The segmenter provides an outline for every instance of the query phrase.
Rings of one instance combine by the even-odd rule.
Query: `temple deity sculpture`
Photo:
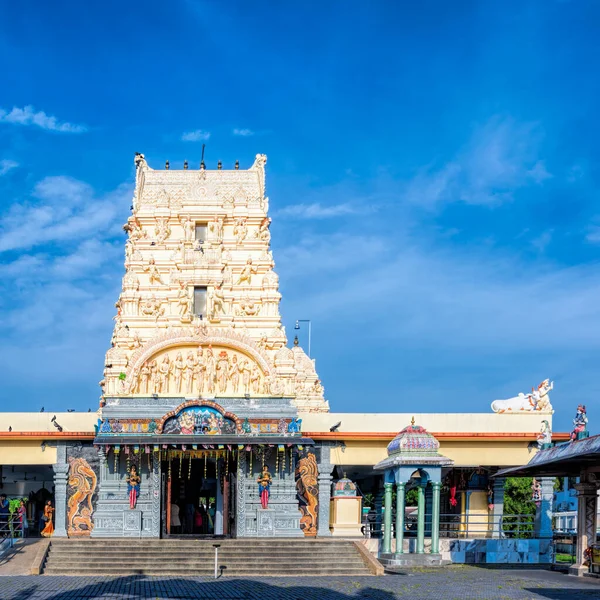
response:
[[[132,464],[127,479],[130,508],[135,510],[140,490],[141,479],[137,472],[136,466]]]
[[[252,389],[253,393],[258,394],[260,389],[261,372],[258,367],[254,364],[251,370],[250,377],[250,382]]]
[[[233,355],[228,375],[232,385],[234,394],[238,392],[240,380],[241,370],[240,371],[241,364],[239,363],[237,355]]]
[[[579,404],[577,408],[576,416],[573,420],[574,427],[570,435],[570,440],[575,441],[583,437],[587,437],[584,435],[587,431],[588,420],[586,412],[586,405]]]
[[[158,366],[157,361],[154,359],[149,362],[150,376],[149,392],[154,393],[159,389],[159,379],[160,379]]]
[[[270,496],[270,489],[272,481],[272,478],[266,465],[262,466],[262,471],[257,481],[259,489],[259,494],[262,508],[267,510]]]
[[[129,239],[134,242],[143,238],[147,236],[147,232],[143,229],[138,219],[134,217],[130,217],[127,224],[124,227],[125,231],[127,231],[129,235]]]
[[[526,394],[520,393],[515,397],[504,400],[496,400],[492,402],[491,407],[494,412],[501,413],[515,411],[528,411],[553,412],[550,402],[548,394],[553,388],[553,383],[548,378],[540,383],[537,389],[533,388],[531,393]]]
[[[216,360],[214,356],[213,351],[211,346],[209,346],[206,352],[205,364],[206,376],[207,392],[210,394],[214,393],[215,389],[216,375],[217,372],[216,367]]]
[[[195,364],[193,371],[193,376],[196,382],[199,397],[203,394],[204,388],[204,383],[206,368],[204,361],[203,350],[201,346],[197,349]]]
[[[265,217],[260,224],[258,228],[255,233],[255,237],[269,244],[270,238],[270,233],[269,228],[271,223],[271,219],[269,217]]]
[[[226,351],[221,351],[219,354],[216,365],[216,375],[218,384],[218,388],[220,393],[225,393],[227,388],[228,379],[230,367],[230,360],[228,355]]]
[[[182,387],[183,375],[186,365],[181,352],[178,352],[172,366],[174,377],[175,393],[182,393]]]
[[[539,450],[546,446],[550,445],[552,441],[552,432],[550,428],[548,420],[543,420],[540,432],[537,436],[537,443]]]
[[[157,322],[160,317],[164,315],[164,308],[162,305],[162,301],[157,299],[153,293],[150,297],[148,297],[141,301],[139,312],[145,316],[152,317]]]
[[[164,284],[159,271],[156,265],[154,257],[151,255],[149,259],[149,264],[143,270],[149,274],[149,280],[150,284],[157,283]]]
[[[192,299],[187,289],[185,282],[180,281],[177,299],[177,305],[178,303],[180,317],[185,317],[191,314],[193,309],[192,303]]]
[[[248,230],[246,225],[247,221],[246,217],[241,217],[236,220],[233,231],[234,236],[236,240],[237,245],[241,245],[246,238]]]
[[[184,233],[184,240],[190,242],[194,240],[195,236],[195,222],[190,218],[192,217],[186,216],[188,217],[181,221]]]
[[[168,217],[157,217],[156,220],[157,222],[155,228],[155,236],[156,240],[159,244],[163,244],[170,235],[171,234],[171,230],[168,223]]]
[[[139,382],[139,392],[145,394],[149,393],[149,385],[151,373],[150,371],[150,367],[148,363],[144,363],[140,371]]]
[[[220,242],[223,240],[224,232],[224,218],[221,216],[215,216],[214,220],[210,224],[210,231],[213,233],[215,242]]]
[[[158,368],[159,376],[159,386],[158,393],[169,393],[169,378],[172,368],[170,363],[169,356],[165,354],[161,363]]]
[[[246,264],[243,268],[240,274],[236,285],[240,285],[241,283],[246,282],[250,285],[251,283],[251,279],[253,274],[257,274],[257,267],[253,266],[252,259],[251,257],[248,257]]]
[[[239,370],[242,376],[242,383],[244,391],[244,394],[248,394],[250,391],[250,381],[251,371],[248,360],[244,360],[240,365]]]
[[[211,308],[211,314],[212,318],[218,317],[219,313],[225,315],[227,312],[226,307],[227,305],[225,299],[224,294],[222,290],[221,285],[216,285],[209,293],[209,297]]]
[[[247,295],[241,299],[239,304],[240,308],[237,315],[243,316],[241,315],[250,316],[255,316],[259,314],[261,308],[261,304],[257,301],[255,301]]]
[[[187,354],[185,364],[186,393],[190,396],[193,392],[194,386],[194,380],[197,379],[197,373],[196,368],[198,364],[198,360],[194,355],[193,351],[189,350]]]

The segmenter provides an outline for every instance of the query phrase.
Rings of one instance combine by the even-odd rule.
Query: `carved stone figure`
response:
[[[193,376],[196,382],[199,396],[203,395],[204,387],[204,383],[206,368],[204,361],[203,350],[201,346],[197,349],[195,364],[193,371]]]
[[[156,298],[157,297],[153,294],[142,301],[141,302],[140,309],[140,313],[145,316],[151,317],[158,321],[159,318],[164,315],[164,308],[162,305],[162,301]]]
[[[248,360],[244,360],[240,365],[239,370],[242,376],[242,382],[244,394],[248,394],[250,391],[250,381],[251,371]]]
[[[169,377],[172,369],[170,363],[169,356],[165,354],[161,363],[158,368],[159,378],[159,386],[158,393],[169,393]]]
[[[302,501],[299,508],[302,514],[300,521],[300,526],[303,532],[306,537],[315,537],[317,533],[318,498],[319,494],[318,483],[318,469],[315,455],[310,452],[307,455],[299,460],[296,470],[296,485],[299,497]]]
[[[213,351],[211,346],[209,346],[206,352],[205,364],[206,374],[206,378],[207,390],[209,394],[213,394],[215,390],[216,374],[217,373],[216,366],[216,360],[214,356]]]
[[[135,509],[140,492],[141,479],[137,472],[137,468],[135,465],[131,465],[129,474],[127,478],[128,490],[129,497],[130,509]]]
[[[159,271],[155,263],[155,258],[151,255],[149,259],[149,263],[148,266],[144,268],[144,271],[149,273],[149,281],[151,285],[154,283],[164,284]]]
[[[185,364],[185,370],[186,392],[189,395],[193,393],[194,385],[194,380],[197,379],[197,373],[196,368],[198,364],[197,358],[194,355],[193,351],[189,351],[187,354]]]
[[[230,266],[226,264],[222,269],[222,277],[223,285],[231,286],[233,279],[232,270]]]
[[[541,449],[545,446],[550,445],[552,440],[552,432],[550,428],[548,420],[543,420],[540,432],[537,437],[537,444],[539,449]]]
[[[239,285],[244,282],[247,282],[250,286],[251,282],[252,274],[257,274],[257,267],[253,266],[252,259],[253,258],[249,257],[239,276],[239,278],[236,284]]]
[[[137,171],[138,168],[139,169],[148,168],[147,162],[146,162],[144,154],[136,152],[135,155],[134,159],[134,163]]]
[[[254,316],[258,315],[260,311],[261,307],[261,302],[255,301],[248,296],[241,299],[239,304],[240,308],[238,315]]]
[[[193,241],[195,237],[195,223],[189,216],[181,222],[183,228],[184,234],[184,241]]]
[[[151,373],[149,363],[145,363],[140,370],[139,381],[139,392],[145,394],[149,393],[149,386]]]
[[[250,382],[252,389],[253,393],[258,394],[260,389],[261,373],[257,366],[254,364],[251,371],[250,378]]]
[[[255,233],[255,237],[263,241],[268,243],[271,237],[269,229],[271,223],[271,219],[269,217],[265,217],[259,226]]]
[[[214,236],[214,240],[217,242],[222,242],[224,234],[224,218],[221,216],[215,216],[214,220],[210,224],[210,229]]]
[[[246,239],[248,231],[246,223],[247,223],[246,217],[241,217],[236,220],[233,231],[234,237],[235,235],[237,245],[241,245],[244,240]]]
[[[171,234],[171,230],[169,226],[167,217],[157,217],[156,219],[155,234],[156,240],[159,244],[163,244],[170,235]]]
[[[579,404],[577,408],[576,416],[573,420],[574,429],[571,433],[570,438],[571,441],[574,441],[583,437],[587,437],[583,433],[587,432],[587,428],[588,420],[586,412],[586,405]]]
[[[93,530],[94,526],[92,519],[93,508],[92,499],[96,489],[97,483],[97,477],[94,471],[89,464],[84,458],[70,458],[69,461],[67,515],[67,531],[69,536],[89,536]]]
[[[528,394],[519,393],[518,396],[504,400],[496,400],[490,405],[493,411],[499,413],[515,411],[529,411],[552,412],[553,413],[548,394],[553,388],[553,382],[546,378],[538,387],[537,390],[532,388],[532,392]]]
[[[178,293],[177,301],[179,309],[179,313],[181,317],[185,317],[191,314],[193,309],[192,304],[192,299],[186,287],[185,282],[181,281],[180,286]]]
[[[226,392],[229,372],[230,366],[230,360],[228,354],[224,351],[220,351],[216,366],[216,375],[218,383],[218,388],[220,393]]]
[[[183,373],[186,367],[183,357],[181,352],[178,352],[175,359],[173,363],[173,367],[175,390],[177,393],[181,393],[182,387]]]
[[[154,359],[149,362],[150,374],[150,387],[149,391],[153,393],[157,392],[159,390],[160,382],[160,376],[157,361]]]
[[[210,292],[209,296],[210,300],[211,308],[211,314],[213,318],[217,318],[219,314],[227,315],[227,306],[223,292],[220,285],[216,285]]]
[[[237,355],[233,355],[229,371],[228,376],[231,382],[234,393],[237,393],[239,389],[240,378],[241,372],[241,364],[239,363]]]

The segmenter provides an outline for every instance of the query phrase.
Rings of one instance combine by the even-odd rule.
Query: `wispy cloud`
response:
[[[0,176],[2,176],[6,174],[13,169],[17,168],[20,165],[17,162],[9,159],[4,159],[0,160]]]
[[[182,134],[181,139],[183,141],[191,142],[204,141],[208,140],[211,136],[210,132],[205,131],[198,129],[199,130],[190,131]]]
[[[30,126],[36,126],[49,131],[69,133],[83,133],[87,131],[87,127],[84,125],[58,121],[56,117],[48,115],[43,111],[35,111],[32,105],[28,105],[23,108],[13,107],[11,111],[0,109],[0,122]]]
[[[238,136],[246,137],[248,136],[252,136],[256,133],[250,129],[246,128],[238,129],[240,128],[234,128],[233,131],[233,135]]]
[[[340,216],[354,214],[359,211],[349,203],[343,203],[329,206],[318,203],[312,203],[310,204],[299,204],[291,205],[275,211],[276,217],[306,219],[325,219]]]
[[[539,142],[542,134],[538,125],[531,123],[518,123],[511,119],[495,117],[475,131],[469,143],[450,161],[438,167],[430,166],[419,170],[414,179],[406,185],[405,196],[412,203],[431,209],[453,202],[462,202],[475,205],[495,205],[512,200],[517,190],[529,185],[540,185],[553,176],[548,172],[544,160],[539,157]]]
[[[129,204],[131,192],[130,187],[122,187],[113,193],[97,198],[90,186],[80,181],[64,176],[46,177],[36,185],[29,201],[14,203],[0,220],[0,252],[14,250],[26,249],[53,242],[78,240],[94,234],[99,230],[109,229],[114,232],[117,217]]]

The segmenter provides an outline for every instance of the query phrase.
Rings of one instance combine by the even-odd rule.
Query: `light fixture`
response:
[[[299,322],[300,321],[296,320],[294,329],[299,330],[300,328]]]

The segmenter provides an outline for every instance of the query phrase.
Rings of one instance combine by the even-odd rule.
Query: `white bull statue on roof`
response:
[[[504,400],[496,400],[491,403],[491,407],[494,412],[498,413],[522,411],[535,411],[553,413],[553,411],[548,394],[553,388],[553,383],[548,379],[546,379],[539,384],[538,389],[532,388],[532,392],[527,394],[521,393],[514,397]]]

